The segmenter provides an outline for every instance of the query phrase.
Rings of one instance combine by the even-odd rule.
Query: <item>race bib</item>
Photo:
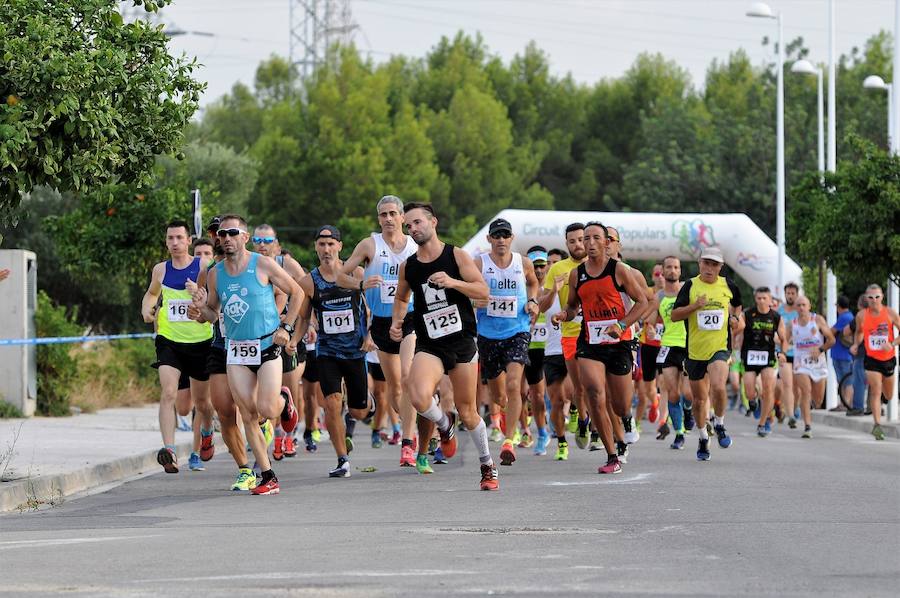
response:
[[[548,329],[546,323],[536,323],[532,331],[531,340],[533,342],[545,342],[548,337]]]
[[[655,327],[655,335],[656,339],[661,339],[662,336],[664,332],[664,324],[662,323],[657,323]]]
[[[815,358],[810,355],[804,355],[801,360],[801,367],[807,369],[817,369],[820,365],[824,365],[824,355],[820,354],[819,358]]]
[[[331,335],[351,332],[355,329],[352,309],[344,309],[346,310],[322,311],[322,325],[325,333]]]
[[[393,304],[395,299],[398,283],[397,281],[382,281],[380,285],[380,299],[383,304]]]
[[[875,334],[869,336],[868,341],[868,349],[872,351],[882,351],[888,348],[890,343],[887,335],[873,335]]]
[[[487,309],[487,315],[491,317],[510,318],[515,318],[518,314],[518,308],[517,297],[505,296],[490,296],[488,300]]]
[[[698,329],[712,331],[721,330],[724,324],[725,318],[726,317],[723,311],[719,309],[714,310],[701,310],[696,313]]]
[[[227,349],[227,365],[260,365],[261,361],[260,340],[258,339],[239,341],[229,339]]]
[[[188,308],[193,302],[189,299],[169,299],[167,302],[167,316],[169,322],[187,322],[191,321],[188,315]]]
[[[769,353],[766,351],[749,350],[747,354],[747,361],[746,365],[753,366],[764,366],[768,365],[769,361]]]
[[[588,338],[589,344],[609,344],[619,342],[620,339],[611,336],[605,333],[604,330],[616,324],[616,320],[608,320],[604,321],[592,321],[587,323],[588,329]]]
[[[462,331],[462,324],[459,311],[457,305],[450,305],[450,306],[424,314],[423,317],[428,335],[432,339],[437,339],[455,333]]]
[[[666,346],[662,346],[657,356],[656,361],[657,364],[664,364],[667,357],[671,348],[672,347]]]

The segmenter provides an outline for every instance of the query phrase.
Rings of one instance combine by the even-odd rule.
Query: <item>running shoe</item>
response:
[[[745,417],[749,417],[757,411],[758,407],[758,403],[754,400],[750,400],[748,403],[748,407],[745,413]],[[759,417],[756,414],[755,417]]]
[[[390,445],[395,445],[400,444],[401,440],[401,433],[398,431],[394,431],[391,436],[387,443]]]
[[[812,426],[806,425],[804,429],[804,431],[801,437],[802,438],[806,439],[810,439],[812,438],[811,427]]]
[[[875,439],[881,441],[885,440],[885,435],[883,430],[879,424],[875,424],[873,427],[871,432]]]
[[[428,443],[428,447],[427,454],[433,456],[436,450],[438,446],[438,440],[435,438],[430,438]]]
[[[549,442],[549,436],[539,434],[536,441],[534,448],[533,454],[537,456],[543,456],[547,454],[547,449]]]
[[[642,428],[641,423],[639,420],[634,422],[635,429],[638,434],[639,434],[642,432]]]
[[[691,431],[695,427],[695,423],[693,415],[691,409],[684,409],[684,417],[683,422],[685,431]]]
[[[758,420],[761,414],[761,403],[760,401],[756,401],[755,403],[754,401],[754,407],[752,410],[754,417]]]
[[[268,446],[272,444],[275,437],[274,432],[274,427],[270,420],[267,419],[263,424],[260,424],[260,428],[263,433],[264,438],[266,446]]]
[[[788,424],[790,429],[796,429],[797,425],[797,421],[796,418],[792,417],[788,419]]]
[[[309,436],[304,437],[305,445],[305,450],[309,453],[313,453],[317,452],[317,444],[312,434]]]
[[[507,440],[503,443],[500,455],[500,464],[503,466],[511,466],[516,461],[515,446],[511,440]]]
[[[291,433],[297,425],[299,421],[299,413],[296,408],[289,388],[287,387],[281,387],[281,394],[285,400],[285,404],[281,416],[282,429],[287,433]]]
[[[771,423],[768,419],[764,425],[764,429],[766,433],[767,434],[771,433],[772,430]]]
[[[283,443],[284,437],[276,437],[274,440],[272,456],[274,460],[279,461],[284,458]]]
[[[499,489],[499,477],[497,468],[492,464],[481,464],[481,474],[480,489],[484,491],[491,491]]]
[[[659,397],[654,397],[653,402],[650,407],[648,414],[648,421],[651,423],[655,423],[659,416]]]
[[[285,457],[292,458],[296,456],[296,448],[293,436],[291,435],[286,435],[283,440],[283,450]]]
[[[617,441],[616,446],[618,461],[622,464],[626,464],[628,456],[629,451],[627,443],[621,441]]]
[[[601,441],[594,439],[596,440],[591,440],[591,441],[589,445],[588,450],[592,452],[596,451],[603,450],[604,448]]]
[[[783,423],[785,415],[781,406],[780,402],[775,402],[774,409],[775,415],[777,420],[779,424]]]
[[[758,436],[763,438],[768,436],[769,432],[765,430],[765,426],[757,426],[757,434]]]
[[[521,442],[522,436],[521,432],[517,428],[513,436],[512,441],[514,445],[517,445]]]
[[[157,462],[164,468],[165,472],[173,474],[178,473],[177,456],[175,452],[171,449],[164,447],[159,450],[157,454]]]
[[[237,477],[231,487],[231,491],[247,491],[251,490],[257,486],[257,480],[252,470],[248,468],[241,468],[238,472]]]
[[[329,477],[334,478],[346,478],[351,476],[350,467],[350,460],[345,457],[340,457],[338,460],[338,464],[336,468],[332,469],[329,473]]]
[[[671,449],[676,450],[683,450],[684,446],[685,439],[683,434],[676,434],[673,442],[670,446]]]
[[[416,469],[419,474],[431,474],[435,472],[428,461],[428,456],[424,454],[420,454],[416,456]]]
[[[579,449],[585,449],[589,444],[589,419],[587,420],[579,421],[577,426],[576,443]]]
[[[442,449],[438,446],[433,457],[433,464],[445,464],[448,462],[444,455]]]
[[[732,439],[728,434],[726,430],[724,425],[717,425],[714,427],[720,448],[726,449],[730,447],[732,443]]]
[[[447,416],[449,420],[449,424],[446,431],[438,430],[440,437],[440,445],[444,455],[448,459],[452,458],[455,454],[457,450],[457,442],[456,431],[457,415],[453,412],[449,412]]]
[[[520,448],[529,448],[533,447],[535,443],[533,438],[531,434],[526,432],[520,436],[521,438],[517,445]]]
[[[710,458],[709,443],[709,439],[699,439],[698,448],[696,456],[698,461],[708,461]]]
[[[622,471],[620,458],[616,457],[610,457],[605,465],[598,468],[598,474],[617,474]]]
[[[280,486],[277,478],[273,476],[272,478],[265,482],[256,486],[250,490],[250,495],[272,495],[280,493]]]
[[[500,429],[496,427],[492,427],[489,438],[490,442],[498,443],[504,441],[504,436],[500,430]]]
[[[624,430],[624,439],[626,444],[634,444],[640,439],[640,433],[634,428],[634,419],[630,416],[622,417],[622,421]]]
[[[312,431],[312,438],[315,443],[317,443],[321,441],[321,431],[317,428]]]
[[[671,430],[667,422],[663,422],[663,424],[657,429],[657,433],[656,440],[663,440],[670,434]]]
[[[415,465],[416,459],[414,450],[411,445],[406,445],[401,447],[401,451],[400,464],[401,467],[414,467]]]
[[[559,461],[563,461],[568,460],[569,454],[569,450],[567,442],[559,442],[557,451],[555,455],[555,460]]]
[[[192,452],[189,458],[189,471],[204,471],[205,468],[202,462],[198,453]]]
[[[379,430],[373,430],[371,440],[371,447],[377,449],[383,447],[383,441],[382,436]]]
[[[569,414],[569,419],[567,424],[569,432],[574,434],[578,429],[579,417],[579,413],[577,409],[570,409]]]
[[[208,435],[201,435],[200,459],[205,462],[211,460],[215,453],[215,446],[213,440],[213,434],[211,433]]]
[[[354,448],[354,444],[353,440],[350,436],[346,436],[345,439],[345,447],[348,454],[352,452]]]
[[[793,417],[798,420],[801,418],[801,411],[799,406],[795,406]]]

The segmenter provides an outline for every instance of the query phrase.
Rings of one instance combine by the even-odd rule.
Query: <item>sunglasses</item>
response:
[[[276,237],[261,237],[254,236],[251,241],[255,244],[271,244],[276,241]]]
[[[882,295],[878,294],[880,295],[867,295],[867,299],[871,300],[875,300],[883,298],[882,297]]]
[[[221,228],[217,231],[217,236],[221,238],[225,238],[226,236],[235,237],[241,234],[247,232],[243,230],[238,228],[229,228],[225,229]]]
[[[490,235],[491,238],[496,239],[506,239],[511,238],[512,234],[512,233],[504,231],[500,232],[497,232]]]

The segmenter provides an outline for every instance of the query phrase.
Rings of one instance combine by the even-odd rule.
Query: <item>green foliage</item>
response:
[[[78,363],[70,354],[70,344],[52,344],[37,346],[37,412],[42,415],[55,416],[69,415],[69,395],[74,391],[78,373]],[[74,336],[81,334],[81,327],[76,323],[77,313],[69,314],[65,307],[54,305],[45,292],[39,290],[37,307],[35,315],[37,337]]]
[[[0,419],[8,419],[23,418],[24,414],[16,407],[11,404],[4,401],[0,397]]]
[[[0,3],[0,54],[3,64],[0,74],[0,96],[6,100],[0,104],[0,210],[6,215],[19,203],[21,195],[42,184],[63,190],[82,191],[119,181],[146,185],[156,156],[175,151],[181,144],[184,127],[197,108],[203,85],[190,77],[197,62],[169,56],[163,31],[142,20],[124,24],[116,0],[10,0]],[[152,12],[171,1],[133,1]]]
[[[149,366],[156,361],[155,343],[152,339],[131,339],[122,341],[102,342],[77,351],[78,363],[77,388],[71,397],[71,403],[84,411],[95,411],[102,408],[121,406],[133,406],[156,402],[159,398],[159,387],[157,371]]]

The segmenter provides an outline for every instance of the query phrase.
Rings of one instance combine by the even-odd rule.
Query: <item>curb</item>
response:
[[[834,427],[842,428],[863,433],[870,436],[873,425],[873,421],[871,416],[848,417],[842,413],[835,413],[819,410],[812,410],[811,414],[814,422]],[[893,422],[886,422],[883,416],[881,426],[886,437],[900,439],[900,424]]]
[[[34,510],[43,505],[55,505],[67,497],[109,484],[116,483],[128,478],[151,472],[160,472],[160,467],[156,460],[157,448],[144,453],[96,464],[71,472],[12,481],[0,484],[0,514],[18,510],[23,511]],[[189,441],[175,446],[180,461],[183,457],[185,465],[193,444]],[[217,442],[217,451],[221,448]]]

